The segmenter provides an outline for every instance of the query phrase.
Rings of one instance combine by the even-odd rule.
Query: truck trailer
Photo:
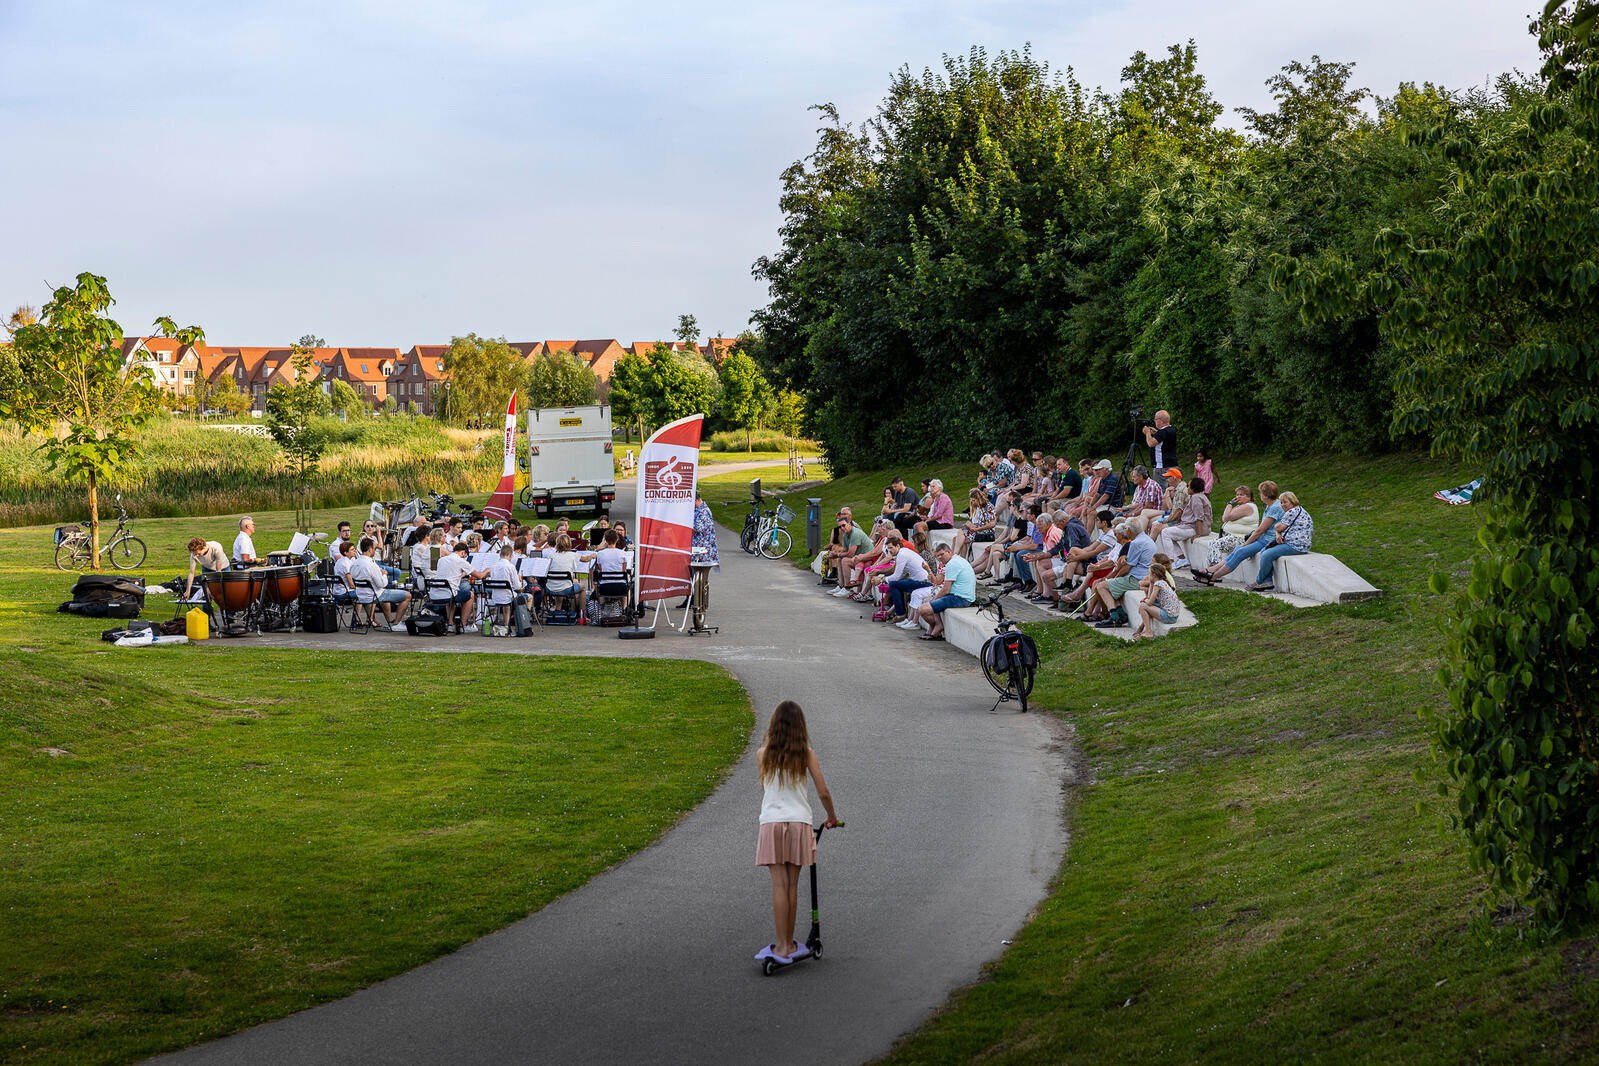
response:
[[[611,411],[608,404],[576,407],[530,409],[527,414],[527,466],[529,482],[520,497],[522,506],[542,517],[595,513],[607,516],[615,499],[615,483]]]

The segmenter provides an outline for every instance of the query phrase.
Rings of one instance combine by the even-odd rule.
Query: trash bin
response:
[[[807,498],[806,525],[806,548],[807,558],[813,559],[820,550],[820,514],[821,498]]]

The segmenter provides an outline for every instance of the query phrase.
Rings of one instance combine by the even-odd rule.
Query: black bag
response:
[[[77,578],[71,590],[72,599],[58,606],[58,612],[74,614],[87,617],[137,618],[144,606],[145,588],[143,579],[120,575],[86,574]]]
[[[336,633],[339,629],[337,605],[330,599],[302,599],[300,606],[301,627],[305,632],[322,633]]]
[[[147,621],[137,620],[130,622],[128,626],[110,629],[102,632],[101,639],[106,642],[114,642],[126,635],[148,629],[157,628],[155,624]]]
[[[532,616],[525,599],[518,597],[514,602],[512,610],[512,622],[514,635],[518,637],[527,637],[533,635],[533,623]]]
[[[117,618],[130,619],[137,618],[142,609],[142,601],[130,601],[95,602],[67,601],[58,606],[58,613],[69,613],[85,617],[102,618]]]
[[[413,636],[426,635],[443,637],[447,631],[447,623],[444,615],[426,611],[420,611],[406,619],[404,624],[409,635]]]
[[[1029,669],[1037,667],[1038,655],[1035,643],[1028,634],[1017,631],[1009,631],[990,640],[986,647],[989,669],[996,674],[1008,673],[1013,664]]]

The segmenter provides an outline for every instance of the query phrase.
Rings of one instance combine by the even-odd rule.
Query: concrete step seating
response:
[[[1276,560],[1273,570],[1273,584],[1277,592],[1294,602],[1310,605],[1359,602],[1380,597],[1383,591],[1376,588],[1332,555],[1311,552],[1306,554],[1281,557]],[[1252,556],[1220,581],[1216,587],[1240,589],[1255,581],[1258,567],[1258,556]],[[1216,535],[1194,539],[1189,546],[1190,565],[1204,566]]]

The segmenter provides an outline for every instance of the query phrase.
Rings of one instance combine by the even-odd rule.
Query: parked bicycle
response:
[[[999,695],[995,709],[1003,702],[1019,701],[1021,713],[1027,712],[1027,699],[1033,687],[1038,658],[1036,646],[1031,637],[1016,628],[1016,623],[1005,615],[1001,601],[1009,593],[1007,589],[978,603],[979,610],[991,610],[997,617],[996,633],[983,644],[979,657],[985,677]]]
[[[740,536],[740,548],[747,553],[773,559],[785,558],[792,547],[792,538],[786,527],[797,515],[780,500],[775,508],[763,511],[755,501],[751,501]],[[738,506],[736,502],[725,506]]]
[[[115,498],[119,516],[118,524],[109,539],[100,547],[100,554],[116,568],[126,570],[138,568],[145,561],[147,550],[144,542],[131,534],[131,519],[122,504],[120,492]],[[91,560],[90,534],[86,526],[77,526],[60,533],[55,555],[55,564],[58,569],[73,571],[86,570]]]

